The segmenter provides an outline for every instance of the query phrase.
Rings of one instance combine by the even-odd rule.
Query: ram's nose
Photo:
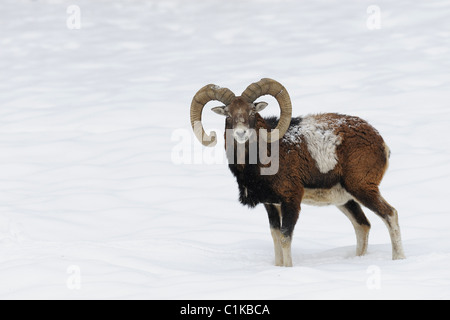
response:
[[[242,129],[237,129],[236,131],[235,129],[235,134],[237,138],[244,139],[246,134],[246,130]]]
[[[238,128],[233,131],[235,140],[239,143],[245,143],[248,139],[248,130],[242,128]]]

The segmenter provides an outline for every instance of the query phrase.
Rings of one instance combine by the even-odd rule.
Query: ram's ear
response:
[[[255,105],[254,106],[253,108],[255,112],[259,112],[266,108],[268,105],[268,103],[264,102],[257,102],[253,104]]]
[[[211,109],[214,112],[220,115],[226,116],[230,115],[228,114],[228,110],[226,106],[218,106],[220,107],[215,107]]]

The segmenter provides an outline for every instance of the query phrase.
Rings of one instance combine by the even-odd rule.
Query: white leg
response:
[[[394,208],[393,210],[394,212],[393,216],[388,217],[387,219],[383,219],[389,231],[390,236],[392,245],[392,259],[394,260],[405,259],[406,257],[403,249],[401,237],[400,229],[398,221],[398,216],[397,212]]]
[[[271,232],[274,244],[275,261],[275,265],[278,266],[283,266],[283,254],[282,250],[281,241],[280,236],[281,238],[281,233],[279,229],[277,229],[271,228]]]
[[[357,256],[362,256],[366,254],[367,253],[368,243],[368,239],[369,235],[370,227],[369,225],[361,224],[358,223],[355,218],[353,214],[344,206],[338,206],[339,209],[348,217],[352,224],[354,228],[357,240],[356,253]]]
[[[274,244],[275,260],[275,265],[278,266],[292,267],[291,246],[291,237],[284,236],[280,229],[283,221],[281,209],[281,204],[265,204],[267,210],[269,214],[269,219],[271,223],[271,232]]]
[[[282,250],[283,258],[283,266],[286,267],[291,267],[293,266],[291,252],[291,237],[287,237],[281,234],[280,241]]]

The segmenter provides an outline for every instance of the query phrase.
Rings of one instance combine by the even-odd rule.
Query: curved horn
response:
[[[202,118],[202,112],[204,107],[209,101],[213,100],[217,100],[227,105],[231,103],[235,96],[233,92],[226,88],[222,88],[216,85],[212,84],[208,84],[202,88],[197,92],[193,98],[191,105],[190,114],[191,125],[195,135],[200,142],[205,146],[212,147],[216,145],[217,141],[216,136],[216,132],[212,131],[209,135],[205,133],[201,120]]]
[[[274,130],[279,130],[279,135],[272,137],[270,131],[267,135],[267,141],[271,143],[276,141],[282,138],[288,129],[291,121],[292,113],[292,106],[290,98],[288,93],[286,89],[278,82],[272,79],[264,78],[259,81],[250,85],[246,88],[242,94],[242,97],[246,98],[248,101],[253,103],[255,100],[261,96],[268,94],[274,97],[277,101],[279,105],[280,109],[280,119],[277,126]]]

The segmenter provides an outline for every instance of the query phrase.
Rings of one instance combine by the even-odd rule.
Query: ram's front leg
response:
[[[268,204],[264,204],[267,211],[269,219],[271,233],[273,240],[274,245],[275,261],[275,266],[283,266],[283,256],[281,242],[281,209],[279,204]]]
[[[300,208],[300,202],[298,203],[281,203],[281,235],[280,240],[283,258],[283,266],[288,267],[293,267],[291,249],[292,238],[294,229],[299,216]]]

